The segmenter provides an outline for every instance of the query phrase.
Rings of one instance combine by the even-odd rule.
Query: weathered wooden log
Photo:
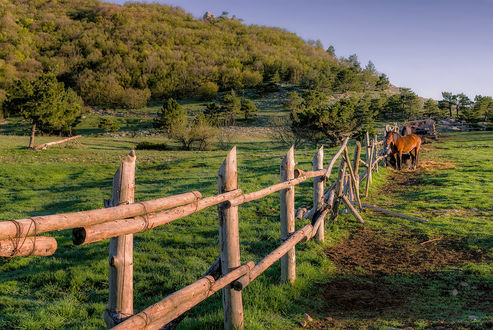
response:
[[[374,139],[374,141],[373,146],[374,144],[375,152],[374,150],[375,155],[378,155],[378,144],[379,146],[380,142],[384,142],[382,141],[378,142],[377,136],[375,134]],[[374,163],[376,164],[375,167],[376,172],[380,171],[379,170],[378,165],[378,160]]]
[[[330,210],[330,208],[327,208],[325,209],[319,213],[314,222],[312,226],[312,230],[311,234],[307,238],[308,240],[312,238],[317,235],[318,232],[320,227],[324,225],[326,215],[327,215]]]
[[[289,188],[285,189],[280,192],[280,210],[281,232],[281,240],[283,241],[287,240],[290,235],[295,232],[294,196],[294,186]],[[295,250],[294,245],[281,260],[281,282],[287,282],[294,283],[296,276],[296,269]],[[280,180],[283,182],[294,178],[294,168],[295,164],[294,157],[294,146],[292,146],[284,158],[280,168]]]
[[[321,177],[316,177],[313,182],[313,208],[317,209],[322,208],[323,204],[324,190],[324,179]],[[323,147],[322,145],[314,157],[312,162],[314,171],[323,169],[323,160],[324,154]],[[322,218],[322,224],[318,228],[316,235],[316,240],[324,242],[324,223]]]
[[[241,265],[240,258],[238,206],[230,206],[218,205],[219,223],[219,232],[220,252],[222,272],[224,276]],[[228,285],[222,289],[222,294],[224,321],[224,328],[228,330],[233,329],[243,328],[243,314],[242,295],[241,291],[234,290]],[[237,172],[236,147],[234,147],[227,156],[222,165],[218,173],[218,194],[224,193],[238,189],[237,180]]]
[[[253,268],[249,273],[235,281],[232,285],[234,289],[239,290],[243,289],[256,278],[260,275],[273,264],[280,259],[294,247],[298,243],[304,239],[308,239],[312,233],[313,227],[311,224],[308,224],[303,227],[294,233],[276,249],[270,253],[256,265]]]
[[[354,155],[353,164],[353,169],[355,177],[359,187],[359,166],[361,154],[361,143],[358,141],[356,141],[355,151]]]
[[[80,138],[81,136],[82,135],[77,135],[72,137],[71,137],[60,140],[39,145],[34,147],[34,150],[39,151],[39,150],[43,150],[50,146],[59,144],[63,143]]]
[[[242,204],[248,202],[262,198],[276,192],[293,187],[298,184],[307,180],[309,177],[303,176],[297,178],[288,180],[284,182],[279,183],[257,191],[241,195],[235,198],[225,202],[225,205],[232,207],[233,206],[237,206]]]
[[[362,203],[362,204],[364,208],[368,208],[382,213],[391,215],[403,218],[410,220],[413,220],[421,222],[426,223],[429,221],[427,220],[421,219],[393,211],[383,209],[374,205],[365,203]]]
[[[348,200],[346,196],[343,195],[340,197],[349,209],[353,215],[360,223],[364,223],[365,222],[358,212],[354,207],[350,201]]]
[[[345,149],[345,153],[344,157],[346,162],[350,177],[352,181],[355,192],[354,193],[356,200],[360,206],[361,210],[362,209],[359,191],[359,185],[358,180],[357,180],[349,159],[349,155],[347,149]]]
[[[329,179],[332,169],[337,159],[342,153],[346,147],[347,144],[349,140],[349,137],[346,137],[343,142],[341,146],[334,156],[332,158],[328,165],[325,175],[327,181]]]
[[[108,307],[103,316],[108,328],[115,326],[123,319],[133,314],[133,234],[129,234],[111,238],[109,245],[109,292]],[[135,163],[136,159],[135,152],[131,151],[129,155],[123,159],[121,164],[114,176],[111,202],[111,206],[131,204],[134,202],[135,178]]]
[[[254,262],[250,262],[237,268],[223,277],[216,281],[212,276],[206,276],[180,290],[173,293],[162,300],[150,306],[141,312],[134,315],[116,326],[114,329],[158,329],[169,322],[218,291],[249,272],[254,266]]]
[[[366,163],[366,162],[361,159],[358,161],[366,167],[370,166]]]
[[[34,256],[50,256],[56,251],[57,247],[57,242],[55,238],[42,236],[36,237],[25,237],[15,238],[8,240],[4,240],[0,241],[0,257]]]
[[[168,210],[156,213],[131,218],[112,221],[90,226],[73,229],[72,236],[74,244],[81,245],[103,240],[109,238],[131,233],[135,233],[149,230],[157,226],[163,225],[197,212],[207,207],[215,205],[236,197],[242,194],[241,188],[233,191],[219,195],[203,198],[193,203]]]
[[[368,161],[369,166],[367,169],[367,177],[365,193],[365,197],[368,197],[369,192],[369,188],[370,184],[372,181],[372,176],[373,158],[374,145],[373,142],[370,148],[370,153]]]
[[[19,227],[11,221],[4,221],[0,222],[0,239],[6,239],[10,237],[17,237],[35,235],[35,229],[31,222],[36,221],[36,234],[48,232],[87,226],[119,219],[127,218],[174,207],[191,203],[201,198],[201,194],[197,191],[187,193],[128,205],[123,205],[102,209],[75,212],[43,216],[39,216],[26,219],[15,220]]]

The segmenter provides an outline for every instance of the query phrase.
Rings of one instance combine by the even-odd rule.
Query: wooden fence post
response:
[[[375,149],[374,153],[375,155],[375,159],[378,159],[378,142],[377,135],[374,135],[374,143]],[[375,166],[375,169],[377,173],[379,171],[379,169],[378,160]]]
[[[359,167],[361,151],[361,143],[358,141],[356,141],[355,153],[354,156],[353,165],[353,169],[355,176],[356,182],[358,186],[358,192],[359,190]]]
[[[295,232],[295,220],[294,197],[294,186],[280,191],[280,208],[281,230],[281,239],[283,242],[288,239],[291,234]],[[281,282],[287,282],[294,283],[296,276],[296,267],[295,246],[290,250],[281,259]],[[280,181],[283,182],[294,178],[294,169],[295,165],[294,156],[294,146],[292,146],[284,158],[280,168]]]
[[[374,143],[372,143],[369,149],[368,161],[367,178],[365,193],[365,197],[368,197],[369,192],[369,188],[370,184],[372,181],[372,171],[374,147]]]
[[[227,207],[224,203],[218,205],[219,223],[220,253],[222,273],[223,276],[241,265],[240,261],[239,230],[238,206]],[[240,328],[244,328],[243,318],[242,292],[234,290],[230,284],[222,289],[222,293],[224,320],[224,328],[228,330]],[[222,165],[218,173],[218,192],[219,194],[238,189],[237,180],[237,172],[236,147],[234,147],[227,156]]]
[[[106,323],[109,328],[114,326],[133,314],[133,234],[129,234],[116,237],[110,239],[109,250],[109,295],[108,308],[105,312],[104,318]],[[129,204],[134,202],[135,179],[135,152],[131,151],[129,155],[124,158],[119,168],[115,174],[113,180],[112,199],[105,201],[105,207],[110,207],[125,204]]]
[[[324,194],[324,181],[322,177],[315,177],[313,183],[313,208],[317,209],[322,206]],[[314,171],[323,169],[323,159],[324,155],[323,150],[323,146],[321,146],[313,159],[313,169]],[[324,241],[324,219],[318,229],[316,236],[317,241]]]

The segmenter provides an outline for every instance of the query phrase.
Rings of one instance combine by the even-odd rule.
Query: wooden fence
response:
[[[366,162],[360,158],[361,144],[357,142],[352,163],[350,159],[346,139],[324,170],[322,146],[313,159],[313,171],[295,169],[294,150],[293,146],[285,156],[280,167],[280,182],[255,192],[244,193],[238,188],[237,177],[236,146],[230,151],[218,172],[218,195],[203,198],[199,191],[194,191],[174,196],[134,203],[135,175],[135,152],[131,152],[123,160],[113,179],[112,199],[105,201],[105,208],[94,210],[34,217],[26,219],[4,221],[0,222],[0,256],[6,257],[23,256],[47,256],[56,252],[57,244],[55,238],[36,236],[44,232],[72,229],[73,242],[77,245],[86,244],[110,238],[109,251],[109,294],[108,307],[104,317],[107,327],[118,329],[155,329],[164,327],[173,328],[188,310],[221,289],[224,315],[224,328],[243,328],[242,290],[275,262],[281,258],[281,281],[293,283],[296,278],[296,261],[295,246],[300,242],[315,237],[320,241],[324,241],[324,221],[329,214],[332,221],[338,217],[340,207],[345,206],[360,223],[364,222],[357,208],[361,210],[366,207],[415,220],[425,221],[362,203],[360,197],[360,183],[366,179],[365,196],[372,180],[372,173],[386,154],[381,142],[366,135]],[[138,313],[134,314],[133,307],[133,234],[151,229],[182,218],[214,205],[218,207],[220,256],[202,278]],[[238,207],[245,203],[262,198],[276,192],[280,192],[281,245],[256,264],[252,261],[242,264],[240,260]],[[294,186],[313,177],[313,207],[303,216],[313,220],[299,230],[295,230]],[[341,159],[337,179],[331,184],[327,184],[334,166]],[[359,174],[360,163],[366,168]]]

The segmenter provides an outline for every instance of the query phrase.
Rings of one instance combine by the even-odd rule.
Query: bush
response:
[[[116,132],[120,129],[120,125],[118,122],[111,118],[105,117],[101,117],[99,121],[98,128],[100,128],[104,130],[106,132]]]
[[[248,119],[252,113],[254,113],[258,111],[258,109],[251,100],[247,99],[243,99],[241,102],[241,107],[240,109],[243,114],[244,112],[245,119]]]
[[[211,100],[215,98],[217,94],[219,89],[217,84],[213,82],[208,82],[202,85],[201,85],[199,89],[198,88],[198,93],[201,100]]]
[[[170,148],[164,143],[156,143],[145,141],[138,143],[135,148],[137,150],[169,150]]]
[[[172,127],[170,134],[170,138],[182,144],[182,148],[185,150],[191,150],[193,145],[196,144],[201,151],[209,149],[217,134],[217,128],[211,126],[209,122],[203,114],[198,114],[190,125],[183,123]]]

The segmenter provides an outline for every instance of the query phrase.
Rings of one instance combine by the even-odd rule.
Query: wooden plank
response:
[[[260,275],[273,264],[284,256],[298,243],[304,239],[309,239],[311,235],[314,227],[310,224],[308,224],[303,227],[294,233],[276,249],[270,253],[263,259],[246,275],[242,277],[233,283],[234,289],[239,290],[243,289],[256,278]]]
[[[218,205],[219,223],[219,232],[220,252],[222,272],[223,276],[240,266],[239,227],[238,210],[238,206],[232,206]],[[224,318],[224,329],[236,329],[244,327],[243,316],[242,293],[232,289],[230,284],[223,288],[222,295]],[[237,180],[237,170],[236,147],[234,147],[227,156],[222,165],[218,173],[218,193],[220,194],[232,191],[238,189]]]
[[[176,220],[180,219],[197,212],[207,207],[219,204],[236,197],[242,194],[242,190],[238,189],[233,191],[222,194],[201,199],[193,203],[157,213],[149,214],[145,216],[140,216],[126,219],[111,221],[91,226],[78,228],[74,229],[72,233],[72,237],[74,244],[81,245],[103,240],[109,238],[131,233],[135,233],[149,230],[155,227],[169,223]]]
[[[111,239],[109,245],[109,294],[108,307],[103,316],[108,327],[112,327],[117,324],[123,319],[133,314],[133,234],[128,234],[117,237]],[[135,179],[135,152],[131,151],[129,155],[124,158],[114,177],[112,194],[111,205],[121,205],[132,204],[134,201]]]
[[[281,232],[281,241],[286,241],[289,237],[289,236],[295,232],[295,220],[294,197],[294,186],[280,191],[280,210]],[[295,248],[293,247],[281,258],[281,282],[287,282],[294,283],[296,276],[296,271]],[[294,168],[295,164],[294,157],[294,146],[292,146],[284,158],[280,168],[280,180],[283,182],[294,178]]]
[[[318,209],[323,206],[324,188],[324,179],[321,177],[316,177],[313,182],[313,208]],[[323,147],[322,145],[314,157],[312,162],[314,171],[323,169],[323,158],[324,156]],[[324,242],[324,222],[322,218],[322,222],[318,228],[316,235],[316,240]]]
[[[13,220],[19,225],[20,233],[18,233],[18,228],[13,221],[0,221],[0,240],[18,236],[21,237],[48,232],[87,226],[110,221],[138,216],[144,214],[191,203],[201,198],[201,194],[197,191],[187,193],[148,201],[133,204],[116,206],[108,208],[51,215],[34,217],[25,219]],[[32,220],[36,221],[36,231],[32,224]]]
[[[49,237],[40,236],[38,237],[25,237],[15,238],[8,240],[4,240],[0,241],[0,257],[7,257],[30,256],[50,256],[56,251],[57,247],[57,242],[55,238]]]

